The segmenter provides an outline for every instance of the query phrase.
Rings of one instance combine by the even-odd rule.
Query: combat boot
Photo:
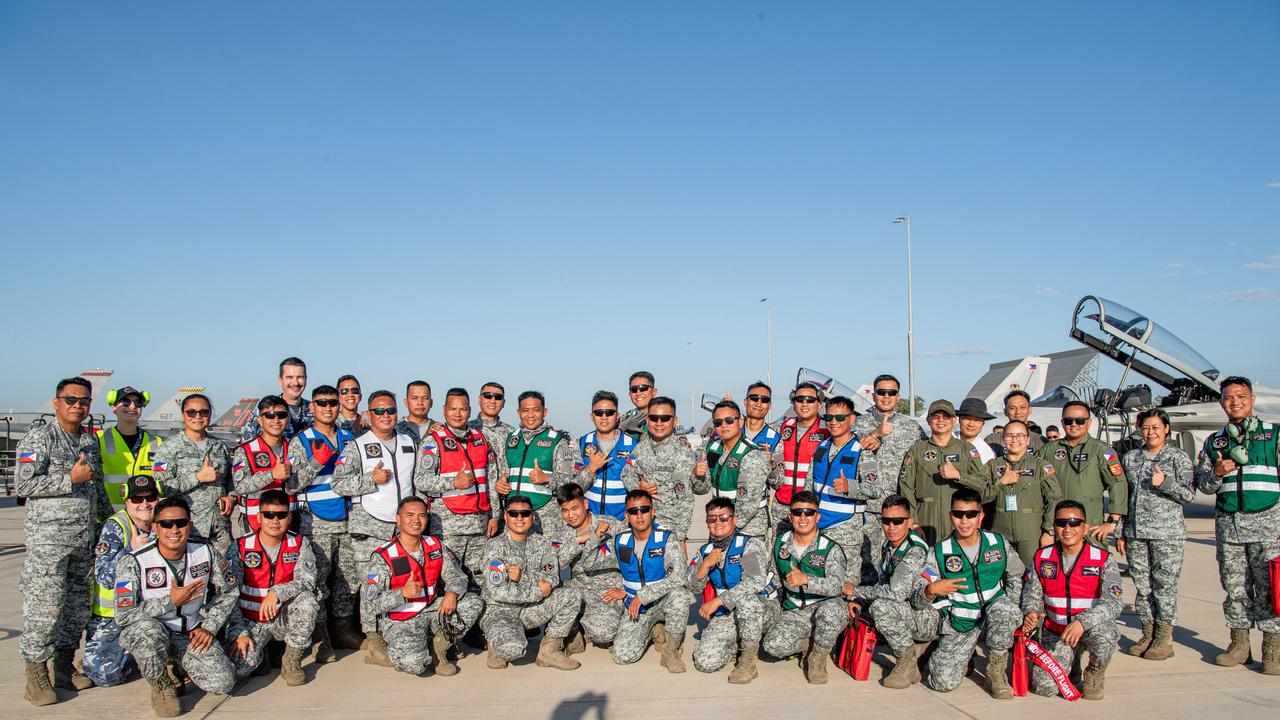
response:
[[[1083,673],[1083,682],[1082,693],[1085,700],[1102,700],[1104,697],[1104,686],[1106,665],[1095,665],[1091,658],[1090,662]]]
[[[586,649],[586,641],[585,634],[580,625],[575,625],[568,638],[565,651],[567,655],[572,655],[584,653]]]
[[[389,657],[387,645],[379,632],[374,631],[367,634],[366,640],[368,651],[364,659],[365,664],[378,665],[386,667],[392,667],[393,665]]]
[[[1249,629],[1231,628],[1231,639],[1230,644],[1226,650],[1215,658],[1215,664],[1226,667],[1230,667],[1252,661],[1249,634]]]
[[[741,643],[739,656],[733,670],[728,677],[728,682],[734,684],[747,684],[759,676],[756,665],[759,652],[759,643]]]
[[[1174,655],[1174,648],[1172,642],[1172,625],[1168,623],[1155,623],[1153,639],[1150,645],[1142,655],[1143,658],[1150,660],[1165,660]]]
[[[920,680],[920,674],[918,664],[920,655],[924,648],[925,644],[915,643],[899,653],[895,666],[890,673],[882,682],[883,686],[892,689],[906,689]]]
[[[459,670],[458,666],[449,659],[449,652],[453,644],[449,636],[442,632],[438,632],[433,635],[432,642],[432,653],[435,657],[436,662],[435,669],[435,674],[441,676],[452,676],[458,674]]]
[[[810,649],[805,660],[805,674],[808,684],[824,684],[828,682],[827,659],[831,648],[822,648],[813,644]]]
[[[186,690],[186,674],[179,666],[177,661],[171,658],[166,662],[166,673],[173,688],[176,696],[180,697],[184,695]]]
[[[281,676],[289,686],[298,686],[306,683],[307,679],[301,667],[304,649],[287,646],[282,658]]]
[[[1147,650],[1153,642],[1153,629],[1154,625],[1151,620],[1144,620],[1142,623],[1142,636],[1129,648],[1125,652],[1130,655],[1135,656],[1142,656]]]
[[[544,633],[535,662],[538,666],[554,668],[564,670],[573,670],[580,667],[580,663],[563,652],[562,647],[564,638],[553,637],[548,633]]]
[[[74,666],[75,648],[56,649],[53,662],[53,686],[59,688],[79,691],[94,687],[94,682]]]
[[[651,629],[650,637],[652,644],[655,648],[661,649],[666,640],[665,626],[665,622],[657,622]]]
[[[986,670],[987,685],[989,692],[994,699],[1011,699],[1013,695],[1007,674],[1008,652],[991,652],[988,658]]]
[[[686,666],[681,657],[683,638],[664,632],[664,642],[660,645],[661,653],[660,663],[669,673],[676,674],[686,672]]]
[[[1280,633],[1264,633],[1262,650],[1263,656],[1263,664],[1262,673],[1266,675],[1280,675]]]
[[[331,638],[333,647],[337,648],[355,650],[360,648],[363,640],[350,615],[346,617],[336,617],[332,618]]]
[[[148,679],[151,689],[151,705],[156,716],[166,718],[177,717],[181,712],[181,706],[170,681],[166,675],[162,675],[160,678]]]
[[[504,669],[508,667],[508,661],[497,656],[492,647],[489,647],[486,662],[486,666],[491,669]]]
[[[314,650],[313,649],[315,662],[319,664],[326,664],[335,662],[337,658],[332,645],[327,625],[324,621],[316,623],[313,634]]]
[[[24,698],[37,706],[42,706],[57,703],[58,699],[51,685],[46,662],[26,662],[26,687],[24,693]]]

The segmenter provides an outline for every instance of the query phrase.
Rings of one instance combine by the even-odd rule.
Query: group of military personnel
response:
[[[921,681],[939,692],[958,688],[982,636],[987,644],[986,686],[995,698],[1011,697],[1007,654],[1021,635],[1038,634],[1049,659],[1035,669],[1034,692],[1057,694],[1066,675],[1042,667],[1080,664],[1084,698],[1102,699],[1105,671],[1117,645],[1122,579],[1108,542],[1128,560],[1144,634],[1127,652],[1157,661],[1171,656],[1184,530],[1182,507],[1198,490],[1216,495],[1218,551],[1231,644],[1217,662],[1231,666],[1249,660],[1249,628],[1263,630],[1263,673],[1280,675],[1280,619],[1273,613],[1267,563],[1280,554],[1276,427],[1253,416],[1252,385],[1242,377],[1222,381],[1222,405],[1231,422],[1207,441],[1197,466],[1169,441],[1169,417],[1153,408],[1137,418],[1145,446],[1123,455],[1089,434],[1091,410],[1077,401],[1062,408],[1063,438],[1048,442],[1028,429],[1029,398],[1016,390],[1006,398],[1003,434],[977,438],[990,415],[980,400],[932,402],[926,416],[930,434],[899,409],[899,381],[885,374],[873,381],[873,408],[860,416],[853,401],[803,382],[788,394],[793,413],[771,424],[772,388],[753,382],[740,404],[728,398],[714,406],[704,445],[677,433],[676,402],[658,394],[652,373],[629,377],[630,411],[603,389],[591,398],[592,431],[576,439],[546,423],[546,399],[535,390],[517,396],[518,427],[502,422],[506,390],[496,381],[481,386],[476,419],[466,389],[449,389],[437,422],[429,383],[410,382],[400,404],[389,390],[364,394],[352,374],[303,396],[308,378],[301,359],[280,363],[280,394],[263,397],[233,448],[208,433],[213,404],[201,393],[181,400],[183,430],[163,441],[137,426],[148,395],[129,386],[107,393],[117,424],[95,432],[85,428],[92,388],[82,377],[62,380],[55,393],[56,422],[32,428],[18,445],[17,492],[26,498],[26,553],[21,580],[27,700],[38,706],[58,702],[53,687],[80,690],[123,683],[132,665],[148,682],[156,715],[175,717],[186,681],[212,693],[228,693],[237,679],[275,667],[290,686],[308,682],[300,664],[309,652],[321,664],[336,660],[334,648],[365,649],[365,662],[413,674],[455,675],[463,647],[487,648],[486,665],[497,671],[523,655],[540,628],[536,665],[573,671],[588,643],[611,647],[615,663],[635,663],[652,644],[668,672],[679,673],[691,604],[706,623],[691,661],[703,673],[733,665],[729,683],[751,682],[761,648],[775,658],[797,657],[808,683],[825,683],[832,649],[856,619],[872,622],[896,657],[883,685],[901,689]],[[707,542],[688,546],[696,494],[707,494]],[[86,637],[82,669],[73,663],[82,635]]]

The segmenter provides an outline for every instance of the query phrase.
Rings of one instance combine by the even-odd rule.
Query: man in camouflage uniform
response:
[[[1030,433],[1025,423],[1011,419],[1004,429],[1005,453],[985,466],[989,484],[983,496],[984,502],[994,502],[994,517],[992,528],[1014,547],[1024,565],[1030,567],[1035,551],[1052,542],[1052,525],[1054,508],[1062,497],[1062,491],[1057,481],[1055,467],[1030,452],[1028,446]]]
[[[873,380],[873,396],[874,410],[857,418],[854,430],[864,451],[869,452],[875,458],[879,473],[887,476],[893,491],[897,491],[894,474],[902,467],[903,456],[914,444],[927,438],[924,431],[913,417],[896,412],[899,400],[900,383],[893,375],[882,374]],[[881,564],[880,552],[884,537],[881,526],[876,516],[880,511],[881,499],[868,500],[867,515],[867,544],[872,551],[869,569],[879,568]]]
[[[432,392],[430,384],[422,380],[414,380],[407,384],[404,403],[406,414],[396,425],[396,434],[403,434],[411,436],[416,444],[420,444],[426,435],[441,427],[441,423],[433,420],[428,416],[433,405]]]
[[[912,516],[918,524],[921,536],[928,542],[934,542],[945,535],[950,526],[948,516],[952,494],[961,487],[968,487],[982,494],[987,488],[986,470],[979,461],[978,452],[972,445],[953,436],[952,431],[956,421],[954,406],[948,400],[936,400],[930,405],[927,417],[931,430],[931,437],[912,446],[903,457],[899,477],[899,493],[906,497],[911,505]]]
[[[1062,408],[1062,420],[1065,437],[1055,442],[1044,445],[1040,452],[1041,458],[1052,465],[1064,499],[1075,500],[1085,507],[1091,542],[1104,545],[1109,537],[1118,529],[1121,517],[1128,511],[1128,486],[1118,454],[1107,444],[1087,434],[1092,420],[1088,406],[1081,401],[1070,401]],[[1104,522],[1104,491],[1109,497]]]
[[[621,477],[627,490],[643,489],[653,497],[657,527],[674,533],[684,546],[692,520],[693,498],[692,475],[696,459],[695,454],[684,439],[673,434],[678,422],[675,400],[661,396],[648,401],[647,432],[634,450],[634,462],[624,469]]]
[[[647,433],[647,421],[648,409],[651,402],[657,395],[655,379],[652,373],[645,371],[637,371],[630,376],[628,385],[630,399],[634,406],[619,418],[619,429],[637,439],[641,439]]]
[[[570,670],[580,667],[580,663],[563,652],[563,644],[577,617],[582,601],[579,590],[559,586],[561,577],[557,551],[543,535],[531,533],[534,522],[534,513],[527,496],[513,496],[507,502],[505,512],[505,530],[486,543],[483,589],[487,609],[481,623],[490,648],[486,666],[499,670],[524,655],[527,645],[525,630],[545,626],[536,661],[539,666]]]
[[[661,652],[661,664],[671,673],[682,673],[686,669],[680,654],[686,631],[692,597],[685,587],[683,548],[677,549],[675,532],[657,527],[654,521],[654,498],[642,488],[627,492],[626,500],[627,528],[614,537],[612,548],[623,582],[623,589],[611,589],[603,596],[608,602],[623,601],[625,610],[614,639],[612,660],[621,665],[637,662],[643,655],[651,639]],[[649,421],[650,432],[654,432],[663,422],[653,420],[651,415]],[[652,411],[659,402],[656,398],[649,406]]]
[[[534,531],[555,536],[563,527],[558,505],[551,500],[558,488],[568,483],[576,483],[578,473],[574,468],[577,457],[576,447],[569,433],[557,430],[544,422],[547,412],[543,393],[531,390],[520,394],[518,401],[519,428],[509,434],[505,445],[496,447],[494,452],[503,452],[507,476],[494,478],[497,493],[505,499],[516,493],[529,496],[537,515]]]
[[[1009,421],[1018,421],[1028,424],[1028,430],[1030,437],[1028,448],[1029,453],[1036,456],[1045,457],[1041,452],[1046,442],[1037,431],[1031,429],[1029,421],[1031,410],[1030,395],[1022,390],[1013,390],[1006,395],[1003,401],[1003,408],[1004,414]],[[996,428],[984,438],[998,457],[1004,454],[1005,448],[1002,435]]]
[[[16,493],[26,498],[24,534],[27,551],[18,588],[22,599],[23,632],[18,646],[26,665],[26,699],[39,706],[58,702],[49,682],[47,662],[54,658],[54,686],[78,690],[90,688],[93,682],[73,667],[74,654],[90,616],[90,575],[97,503],[106,502],[98,444],[95,436],[80,426],[89,414],[91,386],[87,380],[77,377],[59,381],[54,400],[55,422],[32,427],[17,445]]]
[[[765,625],[778,613],[777,604],[764,595],[770,579],[769,553],[762,538],[745,535],[738,527],[733,501],[727,497],[714,497],[706,505],[709,541],[699,547],[692,557],[687,570],[687,588],[699,601],[698,615],[708,622],[692,655],[694,667],[704,673],[716,672],[736,658],[735,666],[728,678],[729,683],[746,684],[758,676],[756,664]]]
[[[181,405],[183,430],[166,440],[153,455],[153,474],[164,495],[182,497],[190,506],[193,535],[213,545],[220,555],[230,547],[232,536],[229,520],[235,501],[229,494],[231,490],[231,451],[223,442],[206,433],[213,413],[209,399],[203,393],[185,396]]]
[[[1263,631],[1263,674],[1280,675],[1280,617],[1272,613],[1269,562],[1280,554],[1280,477],[1276,476],[1280,460],[1277,448],[1280,426],[1260,420],[1253,414],[1255,399],[1250,379],[1232,375],[1221,382],[1221,403],[1230,425],[1208,437],[1200,454],[1194,478],[1199,491],[1217,495],[1215,521],[1220,579],[1225,592],[1224,613],[1231,636],[1230,646],[1214,660],[1220,666],[1240,665],[1250,657],[1249,630],[1255,626]]]
[[[290,357],[280,362],[278,379],[281,390],[280,395],[283,399],[289,414],[283,433],[286,442],[311,424],[313,420],[309,399],[302,397],[307,381],[306,364],[298,357]],[[262,433],[263,429],[259,419],[261,408],[255,407],[241,431],[241,442],[248,442]]]
[[[346,374],[339,378],[337,385],[340,399],[340,409],[339,414],[335,422],[336,426],[354,435],[361,433],[367,426],[367,420],[359,411],[359,406],[362,396],[362,391],[359,381],[354,375]]]
[[[1144,437],[1146,447],[1130,450],[1122,460],[1129,486],[1129,508],[1117,546],[1118,551],[1128,559],[1130,576],[1136,588],[1135,608],[1142,622],[1143,635],[1126,653],[1154,660],[1166,659],[1173,655],[1172,632],[1176,622],[1178,582],[1182,566],[1186,533],[1182,504],[1194,501],[1193,468],[1190,459],[1182,449],[1167,443],[1170,431],[1168,415],[1161,409],[1150,409],[1138,414],[1137,424]]]
[[[548,536],[557,549],[563,587],[577,590],[583,598],[582,614],[570,635],[566,652],[571,655],[585,651],[586,641],[607,646],[613,642],[624,610],[620,601],[604,601],[604,594],[612,589],[621,589],[622,581],[611,547],[611,540],[616,534],[619,525],[612,517],[592,514],[589,510],[582,487],[574,483],[566,483],[556,491],[556,499],[562,515],[563,528],[556,534]]]
[[[726,400],[717,404],[713,410],[712,422],[716,436],[708,445],[704,458],[695,464],[693,474],[693,493],[698,494],[710,493],[715,497],[723,497],[734,501],[734,506],[742,509],[734,514],[738,530],[767,542],[770,526],[767,505],[767,480],[773,469],[770,454],[759,450],[743,433],[742,418],[736,403]]]
[[[479,413],[478,417],[468,423],[468,427],[482,431],[491,447],[496,449],[505,447],[509,435],[516,430],[513,426],[501,420],[500,414],[505,406],[505,388],[499,383],[490,381],[482,385],[478,400]]]
[[[828,400],[821,418],[830,434],[815,450],[809,470],[811,488],[818,496],[823,513],[818,525],[824,534],[840,544],[848,564],[846,570],[849,582],[861,583],[863,561],[875,557],[869,545],[882,537],[877,513],[870,513],[867,509],[871,500],[879,501],[892,492],[896,484],[896,477],[880,474],[874,454],[864,452],[852,430],[857,418],[851,398],[836,396]]]

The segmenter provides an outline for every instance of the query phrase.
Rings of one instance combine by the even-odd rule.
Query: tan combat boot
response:
[[[1172,641],[1172,634],[1173,626],[1168,623],[1155,623],[1154,634],[1151,644],[1142,655],[1143,658],[1151,660],[1165,660],[1174,655],[1174,649]]]
[[[331,621],[332,625],[331,632],[332,645],[336,648],[356,650],[361,647],[363,639],[356,628],[352,617],[334,617]]]
[[[1215,664],[1226,667],[1232,667],[1252,660],[1249,635],[1249,629],[1231,628],[1231,642],[1226,650],[1215,658]]]
[[[683,638],[664,632],[665,637],[663,642],[660,646],[661,652],[660,664],[672,674],[685,673],[687,668],[681,657]]]
[[[663,622],[657,622],[651,629],[650,637],[652,644],[655,648],[661,649],[666,640],[665,623]]]
[[[733,670],[728,677],[728,682],[734,684],[747,684],[758,677],[758,671],[756,666],[759,652],[759,643],[742,643],[737,661]]]
[[[574,655],[584,653],[586,649],[586,641],[585,634],[580,625],[575,625],[568,638],[565,652],[569,655]]]
[[[508,662],[505,660],[497,656],[492,647],[489,647],[486,662],[486,666],[491,669],[504,669],[508,667]]]
[[[393,667],[392,663],[389,657],[387,645],[379,632],[376,631],[368,633],[366,640],[368,652],[364,659],[365,664],[377,665],[388,667]]]
[[[289,686],[298,686],[306,683],[307,679],[301,667],[304,649],[288,646],[285,651],[282,659],[281,676]]]
[[[1142,656],[1153,642],[1153,622],[1145,619],[1142,623],[1142,634],[1135,644],[1126,650],[1126,654],[1133,656]]]
[[[459,667],[449,659],[449,652],[453,644],[451,639],[444,632],[438,632],[433,635],[432,642],[432,653],[435,657],[435,674],[441,676],[453,676],[459,673]]]
[[[1102,700],[1104,697],[1104,686],[1106,665],[1096,665],[1091,661],[1086,668],[1083,674],[1083,684],[1082,693],[1085,700]]]
[[[186,674],[179,666],[176,660],[170,658],[166,664],[166,671],[169,681],[173,688],[176,696],[180,697],[185,694]]]
[[[544,633],[535,662],[538,666],[554,668],[564,670],[573,670],[580,667],[580,663],[563,652],[562,648],[564,638],[558,638]]]
[[[890,674],[883,679],[882,684],[885,688],[896,689],[906,689],[920,680],[920,674],[918,666],[919,658],[926,644],[914,643],[899,654],[895,665]]]
[[[37,707],[57,703],[58,699],[51,685],[46,662],[26,662],[26,685],[23,697]]]
[[[809,684],[824,684],[828,682],[827,659],[831,648],[822,648],[814,644],[810,649],[804,662],[806,679]]]
[[[155,679],[148,679],[151,689],[151,705],[155,714],[159,717],[169,718],[176,717],[181,713],[181,707],[169,678],[165,675]]]
[[[1008,662],[1008,652],[991,652],[989,656],[986,671],[987,686],[992,697],[996,699],[1011,699],[1013,695],[1007,674]]]
[[[332,645],[327,625],[325,622],[321,621],[316,623],[313,635],[313,650],[315,662],[319,664],[328,664],[336,661],[337,657]]]
[[[56,649],[53,664],[53,686],[59,688],[79,691],[94,687],[94,682],[74,666],[75,648],[68,649]]]
[[[1280,675],[1280,633],[1264,633],[1262,650],[1263,656],[1263,664],[1262,673],[1266,675]]]

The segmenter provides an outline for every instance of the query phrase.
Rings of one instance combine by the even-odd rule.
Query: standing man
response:
[[[357,577],[368,577],[372,553],[393,536],[399,504],[413,495],[417,453],[410,435],[397,432],[395,396],[390,391],[380,390],[371,394],[368,404],[369,429],[345,445],[335,465],[330,488],[338,495],[352,498],[347,524]],[[367,603],[360,606],[360,624],[366,635],[369,657],[373,664],[390,665],[386,643],[378,631],[376,615]]]
[[[625,611],[614,640],[613,661],[621,666],[637,662],[643,655],[651,639],[661,651],[661,665],[671,673],[683,673],[686,669],[680,656],[693,595],[685,588],[684,553],[675,543],[676,536],[672,532],[655,527],[654,497],[642,488],[628,491],[626,499],[628,529],[618,534],[613,541],[613,552],[622,576],[623,590],[611,589],[603,595],[608,602],[623,600]],[[653,433],[657,424],[650,418],[649,429]],[[652,412],[656,398],[649,406]]]
[[[619,426],[622,430],[637,440],[641,439],[646,432],[646,417],[650,403],[657,395],[656,384],[653,374],[647,371],[637,371],[630,376],[628,385],[630,398],[634,408],[626,412],[620,419]]]
[[[779,431],[768,424],[767,417],[772,405],[772,390],[766,383],[758,381],[749,386],[745,395],[743,407],[746,418],[744,424],[743,434],[763,452],[772,456],[781,437]]]
[[[1003,402],[1004,414],[1009,421],[1017,420],[1027,424],[1030,432],[1031,399],[1029,394],[1022,390],[1013,390],[1006,395]],[[990,445],[997,455],[1002,454],[1004,450],[999,425],[984,440]],[[1028,451],[1034,455],[1044,456],[1041,452],[1045,442],[1038,432],[1032,431]]]
[[[698,615],[708,622],[692,655],[695,669],[705,673],[716,672],[736,657],[736,663],[727,681],[734,684],[747,684],[758,676],[756,665],[765,623],[777,612],[776,604],[764,595],[769,579],[769,554],[763,539],[742,533],[735,515],[735,503],[728,497],[714,497],[707,503],[706,512],[709,541],[699,547],[690,562],[687,572],[687,587],[699,600]]]
[[[562,515],[564,526],[552,543],[558,550],[562,585],[580,592],[583,600],[582,615],[570,635],[566,652],[571,655],[585,651],[587,641],[605,646],[613,642],[622,614],[621,601],[605,601],[604,596],[609,590],[622,588],[622,581],[611,547],[611,539],[616,535],[619,525],[612,517],[596,515],[590,511],[582,487],[568,482],[557,490],[556,496]]]
[[[1103,700],[1105,672],[1118,646],[1119,636],[1115,623],[1122,609],[1121,577],[1118,566],[1107,550],[1085,542],[1088,529],[1083,506],[1077,501],[1065,500],[1056,504],[1053,523],[1057,541],[1035,552],[1035,563],[1028,575],[1022,606],[1025,616],[1021,630],[1028,635],[1038,626],[1042,616],[1047,633],[1041,643],[1063,669],[1071,667],[1075,658],[1087,649],[1090,659],[1083,675],[1083,697],[1088,700]],[[1037,695],[1050,696],[1058,694],[1057,684],[1049,673],[1037,666],[1032,673],[1032,686]]]
[[[965,398],[957,410],[958,422],[958,435],[960,439],[970,443],[978,450],[980,463],[985,464],[995,457],[995,453],[989,444],[980,437],[981,433],[986,421],[995,417],[987,412],[985,402],[978,398]]]
[[[1226,597],[1222,606],[1231,637],[1230,646],[1214,660],[1220,666],[1234,666],[1245,662],[1250,656],[1249,632],[1254,625],[1263,631],[1263,674],[1280,675],[1280,617],[1271,612],[1272,589],[1268,566],[1270,560],[1280,555],[1280,460],[1280,428],[1253,415],[1256,400],[1250,379],[1234,375],[1220,382],[1221,405],[1228,418],[1228,426],[1208,437],[1200,455],[1194,478],[1200,491],[1216,495],[1215,527],[1220,578]]]
[[[692,519],[693,500],[692,475],[696,458],[686,441],[673,435],[678,422],[675,400],[661,395],[647,402],[646,433],[635,449],[635,461],[623,470],[622,479],[628,490],[643,489],[652,497],[655,508],[656,526],[674,534],[683,547]]]
[[[876,459],[879,472],[889,476],[890,484],[894,485],[894,473],[901,468],[904,455],[916,443],[927,438],[921,427],[912,417],[897,412],[899,401],[900,383],[893,375],[883,374],[876,377],[873,382],[873,396],[874,410],[858,418],[854,429],[864,450],[870,452]],[[874,518],[880,511],[880,500],[874,499],[868,502],[868,514],[869,546],[872,550],[871,565],[877,568],[881,566],[880,550],[883,542],[882,525]]]
[[[546,424],[545,398],[541,392],[530,390],[519,394],[518,405],[519,429],[511,433],[505,445],[505,464],[508,470],[506,478],[499,478],[495,484],[497,493],[505,498],[520,495],[528,496],[538,518],[534,531],[554,535],[562,526],[558,504],[549,502],[557,489],[575,479],[575,453],[572,440],[568,433],[562,432]]]
[[[919,526],[921,534],[927,541],[935,542],[944,535],[950,526],[947,517],[952,495],[960,487],[968,487],[980,493],[987,491],[987,475],[978,458],[978,452],[972,445],[953,436],[952,431],[956,422],[954,406],[948,400],[935,400],[929,407],[927,418],[931,431],[931,437],[912,446],[903,457],[899,478],[899,493],[906,497],[911,505],[912,514]]]
[[[802,490],[789,498],[790,529],[782,532],[773,544],[772,561],[781,584],[781,613],[763,637],[765,651],[779,659],[801,654],[801,666],[809,684],[825,684],[827,680],[826,662],[839,634],[847,623],[846,607],[838,599],[842,594],[846,572],[846,559],[839,545],[819,530],[819,498],[811,490]]]
[[[578,439],[579,458],[575,465],[579,473],[576,482],[585,489],[588,508],[592,514],[606,516],[621,522],[625,517],[625,497],[627,490],[622,480],[623,471],[633,460],[635,450],[640,440],[618,430],[618,400],[614,393],[601,389],[595,393],[592,399],[590,419],[596,429]]]
[[[1050,442],[1055,441],[1061,438],[1061,431],[1059,427],[1051,424],[1045,428],[1045,433],[1044,433],[1046,442]]]
[[[310,425],[313,420],[309,401],[302,397],[306,387],[307,377],[306,364],[298,357],[288,357],[279,364],[279,383],[281,390],[280,396],[287,410],[287,421],[282,434],[286,441]],[[259,421],[259,415],[263,409],[260,405],[242,427],[241,439],[244,444],[263,433],[263,429]],[[267,397],[278,397],[271,395]]]
[[[1128,490],[1127,481],[1118,455],[1108,444],[1088,435],[1091,419],[1088,406],[1080,401],[1070,401],[1062,408],[1062,422],[1066,438],[1043,446],[1040,455],[1045,461],[1052,464],[1064,499],[1076,500],[1085,507],[1090,537],[1095,543],[1103,544],[1118,528],[1120,520],[1128,511]],[[1110,497],[1104,522],[1104,492]]]
[[[868,523],[878,522],[877,515],[867,513],[867,504],[871,499],[879,500],[892,492],[894,477],[880,474],[874,455],[864,452],[853,431],[857,416],[851,398],[839,395],[827,401],[825,413],[821,417],[830,434],[814,452],[812,464],[812,489],[818,497],[821,513],[818,526],[821,531],[841,546],[848,564],[846,571],[848,581],[856,585],[861,583],[863,556],[869,561],[874,555],[867,545],[878,540],[882,533],[879,528],[872,530]]]
[[[107,392],[107,401],[117,419],[116,426],[101,431],[98,435],[99,450],[103,464],[103,481],[109,504],[104,503],[98,510],[101,519],[125,508],[122,491],[127,480],[134,475],[152,475],[152,457],[161,444],[160,439],[139,428],[138,424],[143,408],[148,404],[149,394],[137,390],[130,386]]]
[[[992,529],[1003,537],[1013,547],[1025,566],[1032,567],[1035,551],[1053,542],[1052,526],[1054,509],[1062,498],[1062,491],[1057,481],[1055,468],[1029,452],[1028,445],[1030,434],[1024,421],[1010,420],[1004,430],[1005,454],[985,466],[989,484],[984,496],[986,502],[994,501],[995,514]]]
[[[809,475],[813,455],[819,445],[829,437],[829,433],[818,417],[821,406],[821,398],[817,386],[806,381],[797,386],[791,397],[795,416],[784,419],[780,426],[780,440],[773,457],[774,463],[782,467],[781,475],[775,474],[770,478],[776,490],[770,513],[772,524],[778,533],[787,529],[788,509],[793,493],[810,488]]]
[[[468,427],[482,431],[492,448],[504,448],[509,435],[516,429],[501,420],[500,414],[505,406],[505,388],[499,383],[491,381],[483,384],[480,390],[478,404],[480,409],[479,416],[468,423]]]
[[[316,661],[324,663],[336,660],[327,625],[327,601],[332,600],[332,618],[338,647],[357,649],[361,641],[352,619],[355,609],[355,593],[360,586],[361,577],[356,574],[348,522],[350,500],[333,490],[332,483],[336,465],[346,445],[354,439],[351,433],[337,425],[341,397],[337,388],[323,384],[312,391],[313,424],[290,441],[289,456],[295,459],[292,476],[284,485],[285,491],[301,498],[299,534],[309,539],[316,564],[316,595],[319,607],[315,625]]]
[[[48,705],[58,701],[49,681],[47,662],[54,658],[54,686],[81,691],[92,686],[92,681],[74,668],[73,659],[90,614],[89,576],[92,568],[92,552],[97,504],[106,501],[101,485],[102,467],[97,440],[81,427],[92,403],[90,382],[81,377],[73,377],[58,382],[53,402],[56,422],[32,427],[17,445],[16,493],[27,500],[24,519],[24,535],[27,551],[18,588],[22,599],[23,633],[19,641],[19,650],[26,664],[26,688],[24,697],[35,705]]]
[[[768,516],[766,486],[771,467],[771,458],[743,435],[741,414],[735,402],[727,400],[720,402],[714,407],[712,421],[716,437],[707,446],[705,459],[698,461],[694,467],[693,491],[697,494],[711,493],[715,498],[723,498],[734,501],[734,507],[742,506],[741,513],[732,512],[738,529],[750,536],[767,539],[770,525]]]
[[[535,663],[540,666],[566,670],[576,670],[581,664],[564,653],[563,646],[581,607],[581,598],[577,590],[560,586],[560,571],[556,549],[544,535],[532,534],[534,512],[527,496],[514,495],[505,502],[505,530],[486,543],[484,595],[488,609],[481,622],[489,647],[488,668],[501,669],[522,656],[527,648],[526,630],[546,625]]]
[[[260,433],[237,447],[232,456],[232,478],[234,495],[239,496],[243,523],[237,536],[254,532],[259,529],[258,508],[261,494],[267,490],[282,488],[291,473],[291,462],[287,454],[289,411],[284,400],[279,396],[269,395],[262,398],[258,404]],[[308,423],[313,421],[308,403]],[[299,427],[297,433],[305,428]]]
[[[432,393],[430,384],[422,380],[413,380],[406,387],[405,405],[406,415],[396,426],[396,433],[409,435],[414,439],[415,445],[419,444],[426,435],[440,428],[442,424],[431,419],[429,414],[433,404]]]
[[[354,436],[366,428],[367,420],[358,410],[362,395],[360,383],[354,375],[347,374],[340,377],[337,384],[340,401],[340,412],[336,421],[336,425]]]
[[[183,429],[160,446],[153,459],[153,476],[168,497],[181,497],[187,502],[191,514],[192,536],[212,545],[220,556],[230,547],[233,541],[229,518],[236,504],[232,495],[231,470],[232,451],[220,440],[209,435],[207,431],[212,418],[212,407],[208,397],[198,393],[185,396],[181,404]]]

